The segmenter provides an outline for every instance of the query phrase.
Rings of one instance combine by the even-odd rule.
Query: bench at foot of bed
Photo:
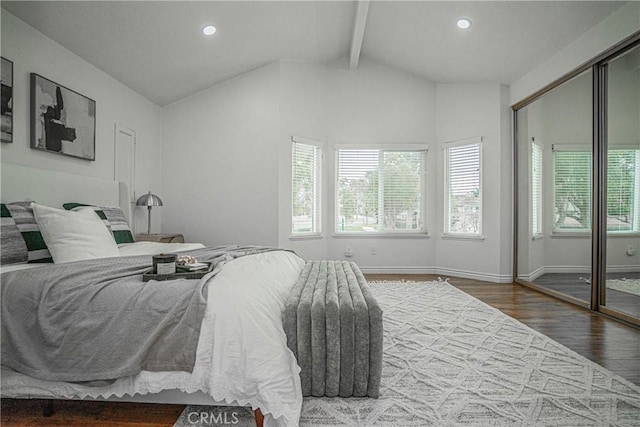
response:
[[[303,270],[286,303],[284,319],[284,325],[288,345],[296,357],[301,370],[300,374],[303,396],[378,397],[381,377],[383,333],[382,312],[358,266],[354,262],[340,261],[307,261]]]

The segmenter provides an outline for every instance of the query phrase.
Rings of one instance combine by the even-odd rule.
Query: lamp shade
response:
[[[163,206],[163,203],[159,196],[153,194],[149,191],[147,194],[143,195],[137,199],[136,204],[138,206]]]

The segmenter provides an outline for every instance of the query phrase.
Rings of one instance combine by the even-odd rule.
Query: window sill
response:
[[[610,238],[623,238],[636,237],[640,237],[640,232],[634,231],[621,231],[623,232],[608,231],[607,233],[607,237]]]
[[[536,241],[534,240],[539,240],[543,238],[544,238],[544,234],[540,233],[541,234],[536,234],[531,237],[531,240]]]
[[[372,233],[334,233],[331,237],[338,238],[398,238],[402,239],[407,238],[429,238],[430,236],[427,232],[419,233],[386,233],[382,232],[378,233],[370,232]]]
[[[441,238],[445,240],[453,240],[474,241],[483,241],[485,240],[485,236],[481,235],[459,234],[442,234]]]
[[[590,232],[585,232],[582,231],[578,232],[554,232],[549,236],[552,238],[590,238],[592,237]]]
[[[593,236],[589,231],[588,233],[582,232],[556,232],[549,237],[556,238],[590,238]],[[617,232],[607,231],[607,238],[621,238],[640,237],[640,232]]]
[[[305,235],[300,234],[302,235],[291,235],[288,240],[317,240],[322,239],[325,237],[321,234],[303,234]]]

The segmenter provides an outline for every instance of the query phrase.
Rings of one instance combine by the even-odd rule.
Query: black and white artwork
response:
[[[31,73],[31,148],[57,153],[89,160],[95,160],[96,101],[34,73]]]
[[[13,63],[5,58],[1,58],[0,72],[1,96],[1,124],[0,128],[1,134],[0,141],[9,143],[13,142]]]

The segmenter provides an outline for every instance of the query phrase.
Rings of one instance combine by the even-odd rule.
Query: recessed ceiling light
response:
[[[212,25],[207,25],[202,29],[202,33],[206,36],[210,36],[214,34],[216,31],[216,27],[215,27]]]
[[[458,28],[462,29],[466,29],[470,28],[471,24],[471,20],[467,18],[462,18],[458,19],[456,24]]]

